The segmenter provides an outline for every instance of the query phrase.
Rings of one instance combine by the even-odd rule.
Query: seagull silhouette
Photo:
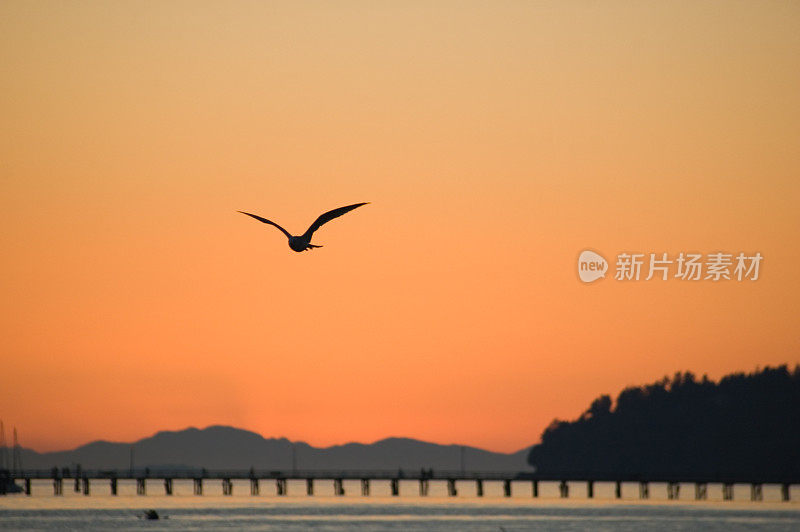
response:
[[[288,239],[289,247],[296,252],[301,252],[310,249],[322,247],[318,245],[313,245],[310,243],[313,233],[324,224],[356,208],[369,203],[364,202],[337,208],[320,215],[302,235],[296,236],[292,235],[282,227],[276,223],[257,215],[242,211],[237,211],[264,223],[274,226],[284,233]]]

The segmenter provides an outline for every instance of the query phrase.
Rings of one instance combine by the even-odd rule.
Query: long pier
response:
[[[418,471],[396,470],[363,471],[347,470],[338,471],[322,470],[317,471],[207,470],[196,471],[186,470],[77,470],[73,473],[55,468],[51,470],[23,470],[13,475],[12,480],[22,482],[25,495],[31,496],[31,480],[52,479],[54,495],[63,495],[65,483],[73,483],[74,491],[90,495],[93,484],[107,483],[111,495],[117,495],[119,480],[136,481],[136,494],[143,495],[160,484],[165,495],[172,495],[174,480],[192,480],[194,495],[203,495],[203,487],[209,482],[221,482],[223,495],[233,495],[233,481],[249,481],[251,495],[260,495],[261,482],[275,482],[277,496],[288,495],[288,480],[304,481],[306,495],[314,495],[315,485],[320,482],[332,482],[335,496],[345,496],[344,481],[359,481],[361,496],[369,496],[371,481],[389,481],[392,496],[400,496],[400,481],[417,481],[420,496],[428,496],[431,481],[446,482],[448,496],[458,496],[458,483],[473,482],[477,497],[484,497],[484,482],[501,482],[504,497],[512,497],[512,483],[528,485],[532,499],[540,497],[540,482],[554,482],[558,484],[558,493],[561,498],[569,498],[570,484],[583,483],[586,488],[586,496],[590,499],[595,497],[595,485],[599,483],[613,483],[615,499],[622,499],[622,484],[636,482],[640,499],[650,499],[650,484],[665,483],[669,500],[678,499],[681,485],[694,485],[694,500],[707,500],[709,484],[722,484],[722,500],[733,500],[734,484],[749,484],[751,501],[763,501],[763,485],[780,485],[781,501],[791,501],[791,485],[800,484],[800,479],[780,478],[736,478],[720,476],[681,478],[666,475],[649,477],[604,475],[539,475],[528,473],[443,471],[422,470]]]

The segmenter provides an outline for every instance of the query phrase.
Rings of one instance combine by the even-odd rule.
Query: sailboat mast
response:
[[[7,447],[5,437],[3,421],[0,419],[0,469],[8,469],[7,458]]]

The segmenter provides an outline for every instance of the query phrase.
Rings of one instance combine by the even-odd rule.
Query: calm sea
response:
[[[467,531],[570,530],[646,530],[650,532],[681,530],[716,530],[728,532],[739,530],[771,530],[800,531],[800,489],[793,487],[792,502],[781,502],[777,486],[764,486],[764,501],[751,503],[749,486],[735,486],[734,501],[722,501],[721,486],[709,485],[709,501],[693,501],[693,485],[682,486],[679,501],[667,501],[665,485],[651,484],[649,500],[638,500],[638,485],[624,485],[622,501],[613,500],[613,485],[596,485],[594,499],[586,499],[582,483],[570,483],[570,499],[559,499],[556,483],[541,483],[539,499],[532,499],[528,483],[514,483],[511,499],[503,497],[501,483],[485,483],[485,497],[477,498],[471,483],[459,483],[458,497],[447,497],[445,483],[432,482],[429,497],[419,497],[416,482],[402,481],[400,497],[391,497],[388,483],[372,482],[370,497],[361,496],[358,482],[345,482],[346,496],[334,497],[332,483],[318,481],[315,486],[316,496],[307,497],[303,482],[289,482],[289,496],[277,497],[271,483],[262,480],[260,496],[250,496],[248,482],[235,483],[233,496],[223,496],[217,482],[207,481],[202,496],[192,496],[192,482],[175,481],[174,496],[164,496],[162,482],[154,480],[148,484],[146,496],[136,496],[134,483],[120,481],[118,496],[112,498],[106,482],[94,482],[90,496],[74,493],[71,484],[64,482],[64,496],[54,497],[50,481],[34,481],[32,496],[16,495],[0,497],[0,529],[25,530],[214,530],[218,529],[280,531],[308,530],[333,531],[365,530],[384,531],[462,530]],[[140,519],[144,509],[155,509],[163,519],[156,521]]]

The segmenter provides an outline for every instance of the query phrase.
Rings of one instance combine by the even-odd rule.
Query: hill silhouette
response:
[[[351,443],[323,448],[317,448],[303,442],[292,442],[284,438],[264,438],[257,433],[226,426],[212,426],[204,429],[190,428],[178,431],[163,431],[133,443],[123,443],[96,441],[69,451],[40,453],[24,448],[22,455],[24,467],[32,469],[48,469],[52,467],[68,467],[79,463],[84,469],[129,469],[131,448],[134,453],[135,468],[168,469],[247,469],[288,470],[292,468],[292,448],[294,444],[297,469],[305,470],[382,470],[432,468],[442,470],[456,470],[460,469],[461,445],[442,445],[406,438],[387,438],[371,444]],[[496,453],[472,447],[464,447],[465,468],[474,471],[520,471],[529,469],[525,460],[528,449],[509,454]]]
[[[593,475],[599,478],[612,473],[616,475],[689,478],[697,476],[751,478],[800,478],[800,365],[791,371],[785,366],[768,368],[750,374],[738,373],[725,376],[717,384],[705,377],[698,380],[691,372],[681,373],[649,385],[627,388],[620,393],[613,405],[609,395],[601,395],[577,420],[570,422],[556,420],[544,431],[540,443],[531,448],[527,461],[541,474]]]

